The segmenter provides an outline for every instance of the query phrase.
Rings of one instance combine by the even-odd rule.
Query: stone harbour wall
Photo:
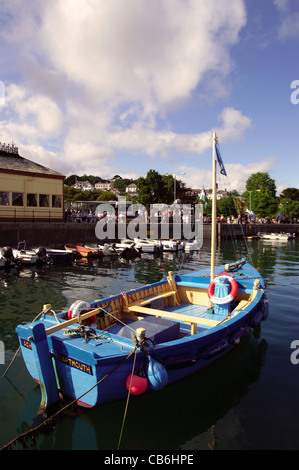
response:
[[[115,238],[110,239],[100,240],[96,235],[96,223],[48,222],[11,222],[5,221],[0,223],[0,247],[7,246],[16,247],[19,242],[25,240],[28,247],[37,247],[42,246],[56,248],[62,248],[66,244],[78,244],[114,242],[118,237],[118,226],[115,227]],[[232,236],[239,238],[256,236],[260,232],[284,232],[299,233],[299,224],[218,224],[217,231],[218,238],[226,239]],[[181,239],[193,238],[188,236],[188,232],[181,227],[169,223],[169,230],[164,232],[165,227],[162,228],[162,224],[146,224],[143,226],[136,227],[136,233],[147,234],[147,238],[161,238],[161,230],[164,238],[172,238],[174,234],[181,233]],[[211,233],[211,224],[204,224],[202,234],[204,242],[210,239]],[[124,234],[133,232],[128,230],[128,226],[121,225],[120,231],[122,239]],[[165,233],[169,233],[169,237],[165,237]]]

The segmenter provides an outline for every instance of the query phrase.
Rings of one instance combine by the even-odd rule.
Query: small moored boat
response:
[[[50,305],[46,304],[39,319],[27,325],[21,324],[16,329],[25,363],[30,374],[41,385],[41,407],[47,407],[59,401],[61,395],[71,398],[83,406],[92,407],[124,398],[130,394],[139,395],[148,391],[158,390],[206,367],[236,348],[268,315],[268,305],[265,293],[265,283],[260,273],[245,259],[215,267],[216,205],[216,155],[219,163],[217,140],[214,134],[213,143],[213,210],[211,252],[211,267],[206,269],[182,275],[169,272],[166,279],[89,303],[79,299],[66,310],[56,314]]]
[[[133,240],[129,239],[123,239],[119,242],[115,243],[115,248],[120,251],[120,256],[127,257],[133,257],[140,256],[141,248],[142,247],[137,248],[136,245]]]
[[[16,264],[23,265],[33,265],[37,264],[38,260],[38,258],[37,254],[28,250],[23,250],[13,249],[13,254]]]
[[[85,246],[90,248],[102,250],[101,251],[104,257],[105,256],[113,256],[113,257],[121,255],[122,249],[116,249],[115,244],[116,243],[112,243],[110,244],[106,243],[103,245],[85,245]]]
[[[258,234],[261,239],[266,240],[287,241],[295,238],[295,234],[287,233],[267,233],[259,232]]]
[[[160,247],[159,243],[148,239],[140,239],[136,238],[134,239],[135,247],[136,249],[141,251],[144,253],[157,253],[160,251]]]
[[[184,247],[181,241],[179,240],[161,240],[161,244],[162,248],[163,251],[174,252],[184,248]]]
[[[185,242],[184,247],[185,251],[187,252],[194,251],[192,250],[196,251],[200,250],[200,249],[202,245],[200,240],[196,239],[192,240],[189,240]]]
[[[73,254],[72,252],[68,250],[58,249],[46,248],[46,255],[56,264],[66,264],[71,263],[73,258]]]
[[[71,252],[74,254],[78,253],[80,257],[95,257],[102,256],[102,252],[103,251],[98,248],[93,248],[86,246],[82,245],[68,244],[64,246],[66,250]]]

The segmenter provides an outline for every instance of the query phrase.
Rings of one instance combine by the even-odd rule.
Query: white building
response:
[[[133,183],[129,184],[126,188],[126,193],[128,193],[130,197],[134,197],[138,196],[137,187],[135,183]]]
[[[113,186],[113,183],[109,182],[99,182],[95,184],[95,189],[97,190],[104,191],[108,191],[112,190]]]
[[[92,191],[96,188],[91,184],[90,185],[89,181],[76,181],[76,182],[73,186],[73,188],[78,189],[80,189],[82,191]]]

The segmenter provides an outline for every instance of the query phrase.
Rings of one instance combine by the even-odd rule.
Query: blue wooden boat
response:
[[[125,398],[129,394],[138,395],[151,390],[158,390],[208,366],[238,346],[268,315],[268,305],[265,293],[265,283],[259,272],[244,259],[233,263],[215,267],[215,222],[212,227],[211,267],[191,274],[179,275],[169,271],[167,279],[104,299],[96,300],[90,304],[79,300],[66,311],[56,314],[50,305],[45,305],[41,317],[36,321],[25,325],[21,324],[16,329],[25,363],[30,374],[40,385],[42,397],[40,406],[47,407],[59,401],[61,396],[75,400],[83,406],[92,407]],[[216,174],[216,155],[218,162],[217,142],[214,134],[213,170]]]

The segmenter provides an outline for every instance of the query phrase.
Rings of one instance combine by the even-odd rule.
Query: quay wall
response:
[[[115,241],[118,237],[117,224],[115,230],[115,238],[103,240],[99,240],[96,235],[96,223],[51,222],[10,222],[6,221],[0,223],[0,247],[7,246],[16,247],[19,242],[25,240],[28,247],[35,247],[42,246],[56,248],[61,248],[66,244],[102,243]],[[289,232],[299,234],[299,224],[218,224],[217,231],[218,238],[224,239],[229,238],[233,235],[235,238],[256,236],[260,232]],[[139,225],[139,233],[146,233],[148,238],[161,238],[161,224],[143,225]],[[162,236],[162,238],[172,238],[174,234],[180,233],[182,239],[193,238],[192,234],[184,233],[184,227],[169,224],[169,237]],[[208,240],[211,236],[211,224],[204,224],[202,234],[203,240]],[[123,233],[127,233],[128,225],[125,229],[122,223],[121,232],[123,238]]]
[[[0,247],[7,246],[16,247],[19,242],[25,240],[27,247],[36,247],[40,246],[56,248],[61,248],[66,244],[77,244],[114,242],[120,238],[133,238],[132,233],[132,223],[115,225],[112,230],[113,236],[107,237],[103,240],[99,239],[96,234],[96,223],[53,222],[28,222],[22,221],[10,222],[6,221],[0,223]],[[171,239],[173,235],[180,234],[180,239],[191,239],[195,237],[191,233],[179,224],[169,224],[168,228],[165,232],[165,223],[163,229],[161,224],[156,223],[154,224],[140,224],[136,225],[136,238],[140,232],[143,238],[147,237],[156,239],[163,238],[167,238]],[[211,228],[209,224],[203,226],[203,238],[210,238],[211,234]],[[108,228],[106,224],[104,231]]]

